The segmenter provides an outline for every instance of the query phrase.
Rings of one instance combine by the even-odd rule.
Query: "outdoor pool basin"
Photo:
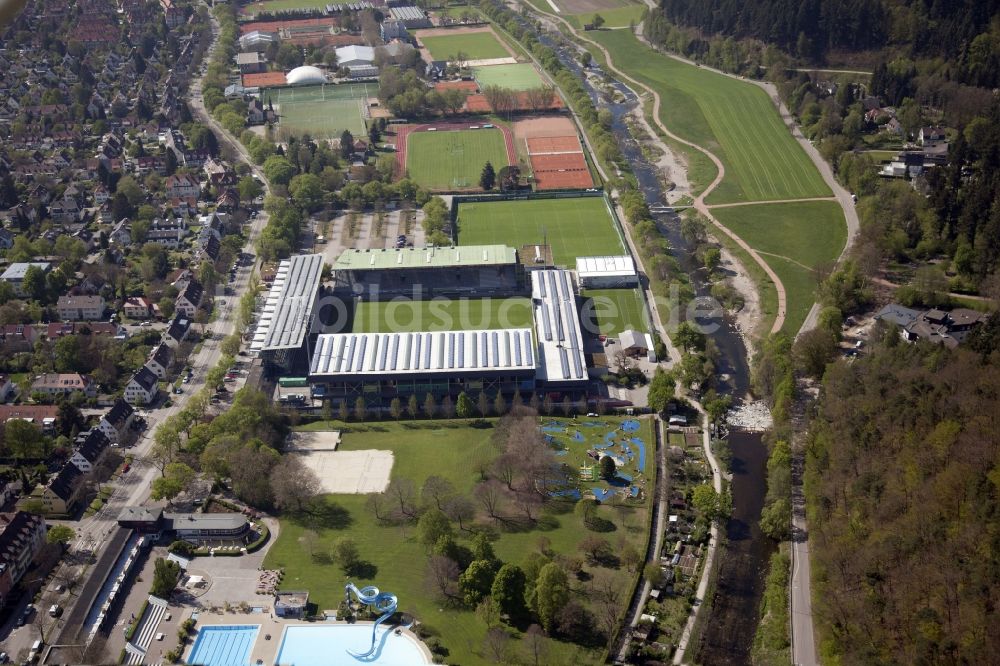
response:
[[[324,625],[290,625],[285,628],[280,647],[274,663],[284,666],[333,666],[363,664],[374,664],[380,666],[417,666],[430,663],[430,654],[408,631],[397,635],[394,628],[381,626],[376,629],[376,648],[370,657],[354,657],[348,651],[366,651],[371,643],[372,623]]]
[[[212,625],[199,627],[198,634],[186,663],[193,666],[247,666],[250,662],[250,654],[259,631],[259,625]]]

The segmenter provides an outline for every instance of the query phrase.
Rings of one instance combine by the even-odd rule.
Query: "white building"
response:
[[[148,405],[154,400],[158,392],[157,382],[157,378],[149,369],[144,366],[130,379],[124,390],[124,398],[130,405]]]
[[[97,321],[103,319],[106,303],[102,296],[96,295],[92,296],[60,296],[57,302],[57,310],[59,318],[63,321]]]
[[[600,256],[580,257],[576,258],[576,272],[580,288],[600,289],[615,288],[629,288],[639,286],[639,277],[632,256],[624,255],[622,256]]]
[[[368,65],[373,65],[375,58],[374,47],[355,45],[341,47],[336,49],[337,63],[338,67],[346,67]]]

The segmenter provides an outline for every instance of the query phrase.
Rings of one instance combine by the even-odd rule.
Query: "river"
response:
[[[747,664],[758,621],[764,578],[774,543],[760,532],[759,520],[766,493],[766,469],[767,451],[758,433],[734,432],[730,434],[732,478],[733,514],[726,526],[726,538],[722,544],[716,591],[710,606],[711,614],[701,636],[701,643],[692,647],[695,662],[710,664]],[[667,202],[658,170],[647,161],[638,142],[631,135],[626,119],[640,103],[634,91],[613,78],[609,83],[625,100],[615,104],[588,81],[575,48],[558,43],[547,32],[536,33],[540,41],[556,51],[561,62],[581,79],[598,109],[608,109],[612,115],[612,129],[649,206],[663,207]],[[716,389],[738,401],[746,399],[749,393],[749,367],[746,347],[730,314],[717,310],[711,315],[697,318],[720,351],[716,365]],[[674,256],[691,280],[697,299],[709,299],[710,287],[694,258],[693,250],[680,234],[680,219],[675,212],[656,215],[657,225],[668,240]]]

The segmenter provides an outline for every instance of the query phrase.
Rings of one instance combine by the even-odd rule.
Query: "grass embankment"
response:
[[[419,542],[415,525],[381,525],[365,507],[367,495],[339,495],[327,497],[326,510],[319,515],[282,519],[279,536],[264,561],[265,568],[285,568],[284,588],[310,590],[310,599],[319,610],[337,608],[348,578],[327,556],[336,540],[347,536],[357,544],[361,560],[368,564],[366,575],[352,578],[357,585],[372,583],[399,596],[399,609],[414,614],[449,649],[448,663],[475,664],[496,663],[484,645],[487,627],[474,611],[439,601],[429,582],[427,551]],[[448,479],[459,493],[469,494],[480,479],[480,471],[498,454],[490,440],[493,428],[474,429],[459,421],[432,421],[350,424],[333,421],[305,425],[302,430],[345,430],[340,450],[384,449],[394,451],[393,479],[411,479],[418,489],[432,473]],[[476,526],[497,530],[496,553],[502,560],[522,565],[530,554],[538,551],[543,536],[549,551],[575,557],[580,541],[590,533],[568,505],[563,510],[545,509],[535,528],[517,531],[490,524],[485,516],[477,516]],[[638,506],[620,510],[605,506],[598,507],[599,516],[615,523],[616,531],[604,534],[619,555],[628,545],[644,553],[647,537],[648,501]],[[604,662],[602,649],[586,649],[561,641],[546,639],[546,664],[591,664]],[[584,566],[596,578],[611,577],[625,595],[636,577],[623,566],[615,569]],[[638,433],[648,444],[645,475],[649,479],[653,468],[653,437],[647,421]],[[589,588],[587,583],[572,578],[573,597],[587,602]],[[571,452],[559,459],[573,465],[589,443],[570,444]],[[321,556],[310,555],[306,546],[314,537],[303,538],[307,530],[315,532],[314,552]],[[468,545],[472,535],[455,527],[460,542]],[[510,654],[522,654],[520,643],[513,639]],[[569,419],[542,418],[545,423],[554,420],[570,425]],[[618,424],[620,419],[607,418],[608,424]],[[594,436],[601,437],[605,429],[597,428]]]
[[[712,211],[719,221],[731,229],[762,254],[765,261],[775,270],[785,287],[787,299],[787,310],[784,331],[794,335],[798,330],[815,300],[816,279],[814,271],[824,265],[830,265],[837,259],[846,241],[846,228],[840,206],[835,202],[820,201],[717,208]]]
[[[788,131],[766,93],[756,86],[691,65],[655,52],[644,45],[628,30],[591,31],[586,35],[609,49],[618,68],[657,91],[661,97],[661,121],[675,133],[708,149],[718,156],[726,168],[726,177],[709,198],[709,204],[734,202],[829,196],[831,192],[810,160]]]

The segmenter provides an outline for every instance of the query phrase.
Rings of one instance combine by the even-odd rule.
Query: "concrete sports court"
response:
[[[303,432],[292,433],[286,452],[299,456],[305,465],[319,477],[322,493],[339,494],[362,494],[383,492],[388,485],[394,460],[393,452],[384,450],[336,451],[342,435],[339,431]]]

